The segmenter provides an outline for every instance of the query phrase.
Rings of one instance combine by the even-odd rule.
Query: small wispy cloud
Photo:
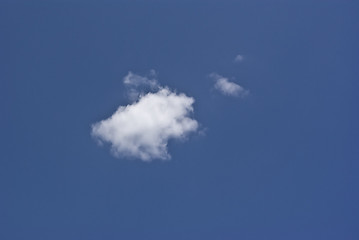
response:
[[[148,75],[149,76],[143,76],[136,74],[132,73],[131,71],[123,78],[123,82],[124,84],[127,88],[127,94],[128,98],[132,101],[136,100],[147,91],[151,91],[155,90],[159,88],[159,84],[156,78],[156,72],[152,69]]]
[[[167,149],[167,144],[170,139],[184,139],[189,133],[194,132],[198,129],[198,122],[189,116],[193,111],[193,107],[194,99],[182,93],[178,94],[167,87],[161,87],[156,79],[150,79],[130,72],[124,79],[124,83],[132,86],[147,85],[158,88],[158,92],[151,92],[139,96],[139,99],[126,106],[121,106],[108,118],[92,125],[92,136],[102,142],[107,142],[111,144],[112,153],[116,156],[125,156],[138,158],[144,161],[150,161],[153,159],[169,159],[170,155]]]
[[[244,56],[240,54],[239,54],[235,57],[234,62],[242,62],[244,60]]]
[[[222,76],[216,73],[213,73],[209,75],[213,80],[214,78],[215,83],[214,87],[223,94],[229,96],[233,96],[244,97],[248,95],[249,94],[249,90],[244,89],[243,87],[236,83],[232,82],[229,81],[228,78]]]
[[[142,85],[147,86],[154,88],[158,86],[158,83],[156,79],[154,78],[150,79],[149,77],[143,76],[138,75],[133,73],[131,71],[123,78],[123,82],[125,85],[137,87]],[[157,76],[156,75],[155,71],[153,70],[151,70],[150,75],[153,77]]]

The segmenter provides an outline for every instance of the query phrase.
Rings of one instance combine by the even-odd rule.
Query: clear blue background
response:
[[[359,14],[357,1],[240,1],[236,2],[172,1],[0,1],[0,122],[1,126],[0,179],[0,239],[107,239],[284,239],[359,239],[359,94]],[[119,105],[127,104],[122,79],[129,70],[145,75],[151,68],[158,72],[160,82],[196,99],[194,116],[205,130],[205,136],[195,135],[185,142],[171,141],[169,145],[172,160],[147,163],[113,158],[108,146],[98,147],[90,135],[91,124],[111,115]],[[244,99],[224,97],[213,90],[213,81],[207,77],[212,72],[227,76],[252,92]],[[236,65],[233,61],[237,54],[243,54],[246,60]]]

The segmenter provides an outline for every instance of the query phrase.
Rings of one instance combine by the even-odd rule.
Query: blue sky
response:
[[[359,162],[359,94],[358,2],[351,1],[147,1],[21,1],[0,1],[1,52],[0,57],[1,154],[0,161],[0,239],[237,239],[358,239],[359,207]],[[107,122],[102,130],[94,133],[94,125],[113,116],[120,106],[128,106],[127,115],[120,111],[121,124]],[[140,84],[127,84],[123,81],[130,72],[141,78]],[[139,94],[129,99],[131,89]],[[154,99],[160,99],[161,107],[153,103]],[[158,98],[160,89],[168,91]],[[157,122],[159,116],[169,121]]]

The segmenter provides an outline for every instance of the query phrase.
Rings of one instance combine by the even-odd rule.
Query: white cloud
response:
[[[135,74],[130,71],[123,79],[123,83],[126,85],[136,87],[143,85],[145,86],[149,86],[153,88],[158,87],[158,83],[156,79],[150,79],[146,77]],[[156,75],[155,71],[153,70],[151,70],[150,75],[155,77]]]
[[[234,61],[237,62],[242,62],[244,60],[244,56],[239,54],[235,57]]]
[[[213,73],[209,76],[215,80],[215,86],[214,84],[215,89],[219,90],[222,94],[230,96],[237,96],[244,97],[248,95],[249,93],[249,91],[245,89],[241,86],[233,82],[231,82],[226,78],[222,76],[215,73]]]
[[[153,70],[151,70],[148,77],[135,74],[130,71],[123,79],[123,83],[127,88],[127,92],[128,98],[132,101],[136,101],[140,96],[144,94],[145,91],[155,90],[157,89],[158,91],[159,87],[160,87],[158,81],[154,78],[156,78],[156,72]]]
[[[167,150],[167,144],[170,139],[184,139],[189,133],[197,131],[198,126],[198,122],[189,116],[193,109],[194,99],[182,93],[178,94],[166,88],[161,88],[156,93],[149,93],[140,97],[138,101],[126,106],[120,106],[116,112],[110,117],[92,125],[92,135],[96,138],[101,141],[110,143],[112,151],[116,156],[126,156],[138,158],[144,161],[149,161],[153,159],[169,159],[170,156]],[[125,84],[140,84],[148,81],[149,79],[130,73],[124,79]]]

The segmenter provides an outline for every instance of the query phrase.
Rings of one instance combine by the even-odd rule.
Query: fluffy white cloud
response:
[[[235,57],[234,61],[236,62],[240,62],[244,60],[244,56],[239,54]]]
[[[239,85],[233,82],[231,82],[226,78],[222,76],[215,73],[213,73],[209,76],[215,80],[215,86],[214,84],[215,89],[219,90],[222,94],[230,96],[237,96],[244,97],[248,95],[249,93],[250,92]]]
[[[144,161],[149,161],[153,159],[168,159],[170,156],[167,150],[167,144],[170,139],[182,139],[192,132],[196,131],[198,127],[198,122],[189,116],[193,109],[194,99],[183,94],[178,94],[166,88],[162,88],[154,93],[149,93],[140,97],[138,101],[126,106],[120,106],[116,112],[110,117],[92,125],[92,135],[101,141],[111,143],[112,152],[117,156],[120,155],[138,158]],[[138,84],[149,81],[146,78],[130,73],[124,79],[125,84]]]

